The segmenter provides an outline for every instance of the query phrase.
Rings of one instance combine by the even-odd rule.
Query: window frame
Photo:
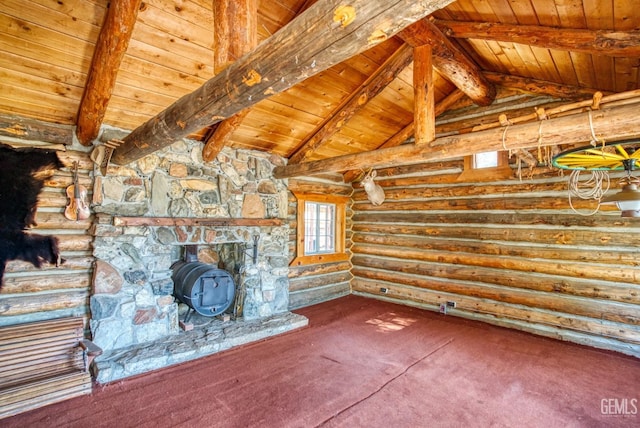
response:
[[[331,195],[312,194],[292,192],[297,200],[296,258],[289,264],[294,266],[332,262],[348,260],[349,256],[346,252],[346,207],[350,197]],[[305,254],[305,212],[306,202],[333,204],[335,205],[335,219],[334,252],[329,253]]]

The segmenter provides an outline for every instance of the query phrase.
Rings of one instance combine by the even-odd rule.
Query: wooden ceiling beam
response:
[[[406,144],[389,148],[355,154],[345,155],[318,161],[276,167],[273,174],[277,178],[287,178],[348,170],[378,168],[414,164],[451,159],[488,151],[568,144],[588,144],[594,134],[610,141],[640,137],[640,130],[637,126],[637,103],[595,111],[557,117],[540,122],[536,121],[510,126],[506,129],[502,127],[459,135],[441,137],[426,145]]]
[[[308,78],[319,73],[376,45],[396,34],[408,25],[450,4],[454,0],[425,0],[418,2],[411,0],[352,0],[347,6],[339,0],[319,0],[301,15],[264,42],[193,92],[186,95],[130,133],[116,150],[112,159],[115,164],[127,164],[171,144],[179,139],[229,117],[273,94],[279,93]]]
[[[414,49],[404,43],[379,67],[374,71],[360,87],[349,95],[305,140],[299,148],[289,158],[289,163],[298,163],[307,160],[315,150],[336,133],[354,116],[360,111],[391,82],[410,64],[413,58],[412,51]]]
[[[562,99],[583,99],[592,97],[597,92],[601,92],[606,95],[611,92],[603,91],[593,88],[586,88],[568,85],[564,85],[549,81],[499,73],[485,71],[484,76],[493,84],[529,93],[551,96]]]
[[[495,87],[486,79],[478,66],[462,50],[458,48],[428,19],[422,19],[403,30],[399,35],[406,42],[413,46],[429,45],[432,49],[434,67],[447,79],[466,94],[473,102],[481,106],[486,106],[492,103],[496,95]]]
[[[500,23],[461,22],[456,21],[436,20],[435,24],[447,36],[456,38],[490,40],[517,43],[551,49],[619,57],[640,57],[640,31],[623,31],[591,30],[547,27],[541,26],[504,24]]]
[[[258,43],[258,0],[214,0],[213,4],[214,34],[214,73],[217,74],[221,72],[238,59],[256,47]],[[211,132],[207,132],[202,154],[204,162],[211,162],[227,144],[231,136],[240,125],[250,110],[245,108],[232,117],[221,122]]]
[[[116,82],[117,74],[129,43],[141,4],[141,0],[112,0],[109,5],[103,25],[99,34],[81,102],[78,113],[76,135],[81,144],[89,146],[98,135]]]

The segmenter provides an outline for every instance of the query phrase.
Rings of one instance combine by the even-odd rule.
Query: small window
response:
[[[499,159],[497,150],[496,151],[488,152],[478,153],[473,155],[473,168],[476,169],[490,168],[494,168],[499,166]]]
[[[293,192],[298,201],[297,208],[297,223],[296,256],[291,265],[298,265],[339,261],[348,259],[348,255],[345,251],[345,229],[346,205],[349,200],[348,197],[335,196],[329,195],[301,194]]]
[[[508,161],[508,153],[504,151],[493,151],[491,152],[481,152],[464,158],[464,171],[458,176],[457,181],[462,182],[471,182],[492,181],[510,178],[513,174]]]

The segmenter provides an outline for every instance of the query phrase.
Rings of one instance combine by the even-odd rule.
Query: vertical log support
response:
[[[78,113],[76,134],[80,143],[87,146],[97,137],[107,109],[116,81],[118,71],[130,40],[142,0],[111,0],[107,13],[97,41],[85,88]]]
[[[257,18],[258,0],[214,0],[213,4],[214,24],[214,74],[220,73],[230,65],[257,46],[258,37],[257,28]],[[232,117],[220,123],[208,133],[203,150],[203,159],[207,162],[212,161],[224,147],[233,133],[240,125],[250,110],[244,109]]]
[[[428,45],[414,47],[413,79],[414,93],[414,112],[415,134],[415,144],[419,145],[431,142],[435,139],[435,104],[432,59],[432,48]]]

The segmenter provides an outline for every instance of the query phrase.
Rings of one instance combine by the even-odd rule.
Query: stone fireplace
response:
[[[206,355],[306,325],[306,319],[288,312],[288,292],[289,228],[287,222],[288,197],[286,182],[272,178],[271,170],[283,160],[265,153],[225,149],[213,164],[202,163],[200,142],[182,141],[124,167],[110,167],[107,177],[96,172],[94,199],[96,218],[93,253],[96,259],[91,300],[91,326],[93,341],[106,351],[96,362],[97,380],[103,383]],[[193,331],[183,331],[179,326],[179,319],[184,319],[186,309],[175,300],[171,266],[183,258],[186,247],[197,248],[197,260],[228,271],[233,277],[240,300],[230,308],[231,315],[226,317],[196,318]]]

